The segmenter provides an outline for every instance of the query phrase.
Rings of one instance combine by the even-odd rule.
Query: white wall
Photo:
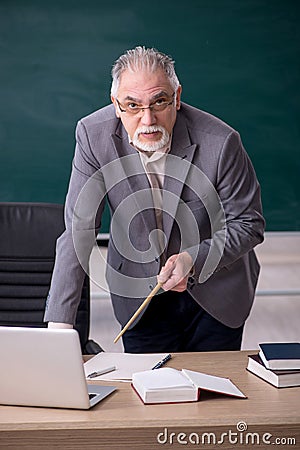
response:
[[[257,289],[257,293],[253,307],[249,317],[246,323],[242,347],[244,349],[256,349],[259,342],[274,341],[300,341],[300,233],[266,233],[265,241],[257,247],[256,251],[261,265],[261,271]]]

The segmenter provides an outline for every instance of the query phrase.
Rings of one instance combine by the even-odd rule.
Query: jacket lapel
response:
[[[130,192],[137,194],[132,196],[134,200],[137,212],[145,211],[141,216],[144,224],[144,228],[150,233],[153,229],[156,229],[156,220],[153,205],[153,201],[151,193],[151,188],[140,159],[138,152],[130,145],[126,131],[120,122],[115,134],[112,135],[112,139],[117,158],[120,163],[118,167],[119,172],[118,174],[118,178],[128,183]],[[141,232],[137,229],[137,233]]]
[[[171,234],[172,228],[178,207],[181,195],[186,179],[188,175],[197,145],[195,144],[191,144],[190,138],[184,118],[180,117],[180,111],[173,131],[172,144],[170,153],[168,155],[166,163],[164,184],[163,201],[163,227],[166,238],[166,242],[168,242]]]
[[[166,159],[165,174],[163,190],[163,228],[166,238],[167,243],[169,240],[181,195],[197,145],[191,143],[187,127],[184,119],[179,113],[173,131],[171,150]],[[127,132],[120,121],[115,134],[112,135],[113,146],[116,153],[116,158],[120,160],[118,179],[126,180],[130,188],[130,192],[135,193],[143,190],[143,196],[135,195],[136,212],[145,211],[145,205],[151,205],[152,208],[141,215],[145,228],[149,233],[156,228],[156,222],[150,186],[148,179],[145,173],[138,152],[129,144]],[[157,249],[159,254],[159,245]]]

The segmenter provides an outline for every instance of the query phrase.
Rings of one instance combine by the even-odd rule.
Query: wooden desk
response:
[[[124,449],[150,450],[157,449],[207,448],[212,449],[272,448],[263,443],[263,439],[275,444],[275,439],[281,439],[286,445],[276,445],[276,448],[300,448],[300,388],[277,389],[245,370],[248,352],[216,352],[208,353],[175,354],[167,366],[178,368],[186,368],[220,376],[230,377],[248,397],[248,399],[236,399],[209,393],[204,394],[200,402],[180,404],[144,405],[128,383],[118,383],[118,390],[91,410],[86,411],[0,406],[0,448],[7,450],[29,449],[34,450],[65,449],[96,450],[109,449],[113,450]],[[296,444],[288,446],[289,438],[296,440]],[[223,438],[223,443],[216,443],[222,439],[222,433],[228,433]],[[245,443],[247,432],[248,436],[248,444]],[[203,438],[206,445],[200,444]],[[208,436],[203,433],[213,433]],[[196,444],[198,438],[200,443]]]

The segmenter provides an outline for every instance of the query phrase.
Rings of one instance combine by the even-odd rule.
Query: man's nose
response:
[[[149,108],[145,108],[142,112],[141,120],[141,124],[149,126],[152,125],[156,124],[156,117],[154,112]]]

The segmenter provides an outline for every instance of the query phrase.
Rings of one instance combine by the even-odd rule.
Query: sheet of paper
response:
[[[112,372],[94,378],[91,380],[120,381],[124,381],[131,382],[133,373],[152,369],[157,363],[168,355],[163,353],[149,354],[141,354],[119,353],[101,352],[86,362],[84,363],[84,367],[86,378],[90,373],[99,371],[112,366],[116,366],[116,370]]]

